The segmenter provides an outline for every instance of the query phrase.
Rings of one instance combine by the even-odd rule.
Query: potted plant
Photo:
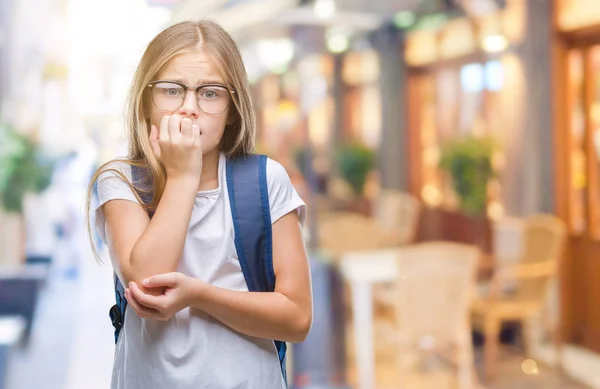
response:
[[[441,210],[445,221],[442,227],[444,234],[451,234],[453,240],[475,244],[487,252],[492,251],[491,224],[487,217],[488,189],[488,184],[496,175],[491,161],[496,148],[496,142],[490,137],[468,136],[457,138],[445,143],[442,147],[441,157],[439,167],[449,176],[452,187],[458,199],[459,212],[454,212],[447,210]]]
[[[496,176],[492,163],[492,157],[495,150],[495,141],[489,137],[480,137],[469,135],[451,141],[443,145],[440,163],[440,168],[448,174],[451,180],[452,187],[458,197],[460,210],[467,215],[478,217],[485,216],[487,209],[487,190],[489,182]]]
[[[42,192],[50,185],[53,168],[53,162],[45,156],[40,145],[36,142],[7,125],[0,125],[0,208],[3,214],[0,218],[2,224],[3,250],[0,254],[0,261],[11,263],[22,263],[25,257],[25,240],[23,216],[24,199],[27,194],[34,194]]]
[[[340,176],[350,187],[355,197],[354,210],[367,215],[370,213],[370,207],[368,201],[364,195],[364,191],[368,176],[374,167],[375,163],[374,151],[361,143],[351,143],[342,147],[337,154],[337,162],[338,172]]]

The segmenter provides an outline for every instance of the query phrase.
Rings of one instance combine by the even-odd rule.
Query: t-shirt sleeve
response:
[[[94,226],[101,239],[106,243],[105,224],[105,220],[102,206],[112,200],[126,200],[139,203],[130,185],[132,181],[131,172],[131,168],[128,164],[121,162],[113,162],[105,167],[97,180],[97,199],[92,214],[94,218]]]
[[[296,210],[298,214],[301,223],[303,226],[306,218],[306,204],[301,198],[292,184],[289,176],[284,167],[278,162],[269,158],[267,162],[266,170],[271,217],[271,222],[274,223],[279,219],[290,212]]]

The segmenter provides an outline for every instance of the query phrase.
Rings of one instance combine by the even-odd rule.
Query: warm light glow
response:
[[[539,372],[537,364],[534,360],[530,359],[525,359],[522,363],[521,367],[523,372],[524,373],[528,375],[535,375]]]
[[[497,201],[494,201],[489,204],[487,213],[490,219],[495,220],[499,220],[504,217],[505,213],[504,207],[501,203]]]
[[[437,166],[441,157],[439,148],[435,147],[429,147],[427,148],[426,148],[423,154],[423,163],[427,166]]]
[[[482,44],[484,51],[491,53],[496,53],[500,52],[504,50],[508,47],[508,41],[505,36],[499,34],[495,35],[491,35],[484,38]]]
[[[426,184],[423,188],[421,192],[421,197],[425,203],[431,206],[439,206],[442,202],[442,194],[438,188],[431,184]]]

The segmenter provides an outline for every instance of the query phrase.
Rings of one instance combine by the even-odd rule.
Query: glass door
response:
[[[569,85],[567,93],[567,98],[569,110],[569,186],[570,227],[573,233],[583,235],[600,238],[600,70],[600,45],[574,49],[568,53]]]

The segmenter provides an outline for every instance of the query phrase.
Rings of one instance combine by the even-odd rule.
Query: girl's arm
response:
[[[151,221],[144,208],[139,204],[126,200],[112,200],[103,205],[103,209],[106,226],[106,237],[111,257],[116,270],[125,284],[133,281],[140,285],[141,280],[152,275],[176,271],[181,256],[194,203],[195,194],[197,189],[197,181],[182,179],[167,180],[163,195],[154,215]]]
[[[250,336],[298,343],[306,338],[312,323],[312,300],[310,272],[297,211],[292,211],[275,222],[272,227],[273,239],[273,257],[276,280],[275,291],[270,293],[232,291],[219,288],[179,273],[163,274],[146,279],[143,284],[146,288],[166,287],[166,293],[161,296],[152,296],[143,292],[133,283],[125,293],[130,305],[142,317],[167,320],[178,311],[187,306],[204,311],[235,330]]]
[[[192,293],[191,306],[207,313],[235,330],[251,336],[293,342],[303,341],[307,335],[312,323],[312,301],[310,272],[297,212],[292,211],[273,224],[273,257],[276,282],[274,293],[252,293],[227,290],[203,283],[197,283]]]
[[[175,271],[178,267],[185,241],[197,190],[202,172],[202,153],[199,127],[188,118],[182,119],[179,115],[163,116],[159,129],[153,124],[150,135],[150,142],[155,155],[162,163],[168,175],[164,191],[151,222],[142,206],[126,200],[111,201],[102,206],[106,223],[107,242],[113,261],[113,265],[124,283],[138,282],[148,276]]]

